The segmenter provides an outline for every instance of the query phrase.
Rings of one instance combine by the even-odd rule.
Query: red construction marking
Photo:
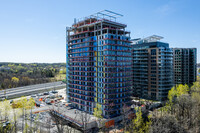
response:
[[[111,127],[115,125],[115,121],[113,120],[111,120],[105,123],[106,128],[107,128]]]

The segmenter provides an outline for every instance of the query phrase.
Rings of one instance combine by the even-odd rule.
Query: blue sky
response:
[[[128,25],[127,30],[131,31],[131,38],[146,37],[155,34],[164,37],[163,41],[169,43],[171,47],[194,47],[198,48],[198,62],[200,62],[200,56],[199,52],[200,46],[200,0],[124,0],[52,0],[0,0],[0,62],[46,62],[50,63],[55,62],[65,62],[65,27],[71,25],[75,18],[79,18],[84,17],[105,9],[113,11],[125,15],[118,20]]]

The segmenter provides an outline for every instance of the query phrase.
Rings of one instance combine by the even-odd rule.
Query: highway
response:
[[[58,81],[60,82],[55,82],[40,84],[32,85],[21,87],[6,89],[6,95],[8,98],[21,96],[25,95],[29,95],[38,93],[42,91],[53,89],[62,88],[66,86],[66,84],[64,83],[61,82],[63,81]],[[0,98],[5,96],[5,90],[0,90]]]

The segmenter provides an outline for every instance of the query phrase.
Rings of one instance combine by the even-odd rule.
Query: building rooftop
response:
[[[74,27],[78,27],[84,25],[90,24],[101,21],[105,21],[112,22],[120,24],[122,23],[117,22],[117,18],[122,17],[124,16],[118,13],[116,13],[112,11],[107,10],[103,10],[103,11],[98,12],[94,14],[90,15],[86,17],[76,19],[78,18],[76,18],[75,17],[74,22],[72,26]],[[126,26],[125,24],[122,25]]]
[[[156,35],[153,35],[142,39],[140,38],[134,39],[130,41],[133,41],[133,44],[140,44],[144,43],[155,42],[159,41],[164,38],[164,37]]]
[[[198,49],[196,48],[180,48],[175,47],[175,48],[172,49]]]
[[[118,13],[116,13],[112,11],[107,10],[103,10],[103,11],[98,12],[94,14],[90,15],[86,17],[76,19],[75,17],[74,22],[74,24],[76,24],[88,19],[95,19],[93,20],[106,19],[111,21],[115,21],[116,23],[116,19],[120,17],[122,17],[124,16]]]

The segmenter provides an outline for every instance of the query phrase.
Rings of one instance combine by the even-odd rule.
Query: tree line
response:
[[[126,125],[124,129],[128,129],[124,132],[131,133],[199,133],[200,131],[200,81],[196,81],[190,88],[188,85],[182,85],[182,84],[175,86],[169,91],[168,95],[168,99],[166,102],[165,106],[162,107],[149,112],[149,114],[144,117],[141,117],[144,115],[141,110],[137,111],[136,112],[136,116],[130,123]]]
[[[44,83],[49,82],[56,81],[55,77],[59,74],[65,74],[66,72],[66,68],[65,70],[66,64],[64,63],[55,63],[51,64],[45,63],[27,63],[29,64],[21,63],[0,63],[0,89],[12,88],[17,87],[35,84]]]

